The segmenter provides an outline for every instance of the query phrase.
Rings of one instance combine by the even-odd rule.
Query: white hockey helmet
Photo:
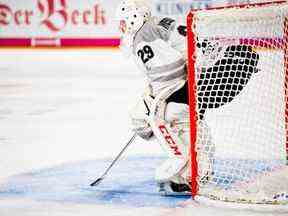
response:
[[[151,16],[151,10],[148,3],[146,2],[149,0],[122,0],[119,5],[116,11],[116,18],[119,22],[119,29],[122,35],[134,35],[143,25]]]

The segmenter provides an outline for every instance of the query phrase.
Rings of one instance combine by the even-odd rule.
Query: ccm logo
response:
[[[161,132],[164,136],[165,140],[166,140],[170,147],[174,152],[175,155],[182,155],[178,148],[177,144],[175,142],[169,133],[167,129],[164,125],[160,125],[159,128]]]

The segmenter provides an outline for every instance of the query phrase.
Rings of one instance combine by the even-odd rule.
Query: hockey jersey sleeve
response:
[[[161,38],[166,41],[171,45],[171,47],[180,52],[185,60],[187,59],[187,39],[184,35],[179,32],[179,29],[177,24],[176,21],[170,18],[164,18],[159,22],[158,27],[158,31]]]

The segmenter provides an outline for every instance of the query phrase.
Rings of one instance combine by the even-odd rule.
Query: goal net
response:
[[[288,131],[288,48],[287,44],[288,32],[288,4],[284,2],[275,2],[273,3],[263,3],[255,5],[192,11],[188,14],[188,47],[189,53],[188,64],[191,140],[191,179],[192,195],[196,197],[205,197],[211,200],[218,200],[237,203],[269,204],[284,205],[288,204],[288,169],[287,165]]]

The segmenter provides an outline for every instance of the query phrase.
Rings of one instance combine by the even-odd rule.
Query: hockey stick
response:
[[[123,153],[127,148],[133,141],[136,137],[137,135],[135,132],[132,137],[130,139],[125,146],[117,156],[106,170],[102,175],[101,177],[96,180],[92,183],[90,185],[91,187],[99,185],[106,176],[109,171],[118,160],[121,156]]]

